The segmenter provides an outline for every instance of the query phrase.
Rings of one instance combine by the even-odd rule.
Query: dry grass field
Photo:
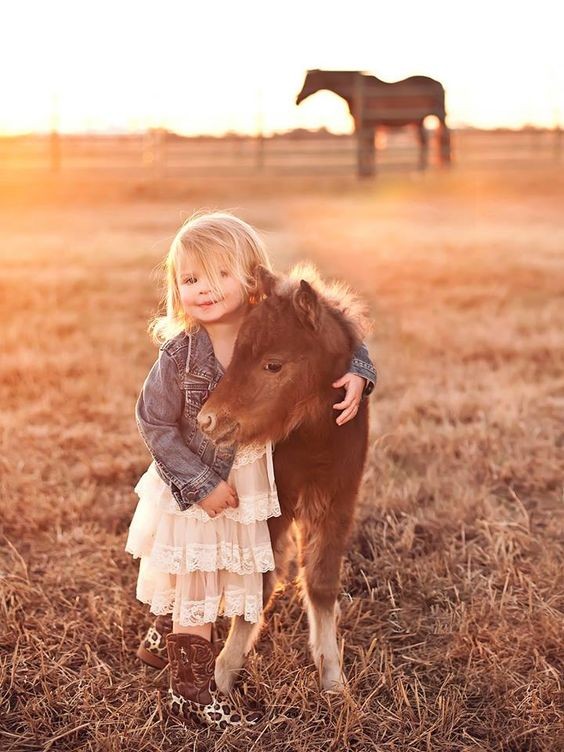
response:
[[[318,750],[557,752],[564,749],[563,447],[564,443],[564,174],[548,168],[504,171],[455,169],[449,174],[387,176],[363,185],[349,178],[212,180],[156,185],[120,178],[110,183],[76,174],[52,180],[13,175],[0,182],[0,482],[2,535],[0,539],[0,747],[6,752],[205,750],[295,752]],[[268,707],[274,720],[259,732],[182,731],[163,714],[166,677],[138,664],[134,651],[151,618],[134,596],[138,564],[122,550],[136,499],[132,488],[149,461],[133,420],[133,405],[155,352],[144,330],[158,300],[156,268],[176,227],[194,208],[232,208],[263,231],[280,270],[299,258],[313,259],[327,276],[345,278],[369,300],[375,324],[371,349],[381,380],[371,400],[371,440],[356,529],[343,571],[340,634],[349,690],[343,697],[322,694],[307,649],[307,626],[295,581],[281,589],[243,678],[247,691]]]

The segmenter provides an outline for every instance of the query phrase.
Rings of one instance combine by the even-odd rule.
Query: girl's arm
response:
[[[173,495],[183,511],[208,496],[223,480],[187,446],[179,429],[179,423],[184,407],[184,396],[179,377],[178,368],[173,358],[165,351],[161,350],[158,358],[146,379],[136,405],[136,419],[139,430],[162,476],[170,486]]]
[[[366,344],[363,342],[353,354],[352,361],[348,372],[363,377],[366,381],[362,395],[362,397],[368,396],[374,389],[377,379],[377,374],[374,366],[370,358]]]
[[[332,384],[334,388],[345,388],[345,397],[341,402],[334,404],[333,408],[341,411],[336,420],[337,425],[342,425],[356,416],[361,399],[365,398],[373,391],[377,378],[376,371],[369,356],[366,346],[363,342],[354,353],[348,372]]]

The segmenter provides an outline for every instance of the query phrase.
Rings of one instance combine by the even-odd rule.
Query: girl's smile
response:
[[[205,324],[226,322],[244,312],[245,300],[240,282],[227,270],[221,270],[219,289],[215,289],[204,271],[195,260],[186,258],[179,271],[177,278],[178,288],[183,309],[187,317]]]

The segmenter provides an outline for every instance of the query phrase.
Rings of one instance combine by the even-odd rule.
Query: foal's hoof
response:
[[[347,683],[344,675],[339,671],[324,670],[321,679],[321,685],[322,691],[340,694],[344,691]]]
[[[220,692],[224,694],[229,694],[234,686],[239,672],[239,668],[228,665],[227,661],[220,655],[216,658],[215,673],[215,682]]]

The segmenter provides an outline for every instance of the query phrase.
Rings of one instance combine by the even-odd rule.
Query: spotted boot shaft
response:
[[[137,651],[137,656],[145,663],[157,669],[162,670],[168,664],[168,658],[166,646],[166,636],[173,631],[172,615],[164,615],[157,617],[154,623],[149,628]]]
[[[230,726],[255,725],[262,719],[262,712],[252,711],[243,713],[232,707],[229,700],[218,692],[214,681],[215,659],[215,651],[210,642],[200,636],[180,633],[168,635],[166,639],[170,671],[170,685],[168,691],[168,706],[170,713],[181,720],[195,720],[221,730]]]

